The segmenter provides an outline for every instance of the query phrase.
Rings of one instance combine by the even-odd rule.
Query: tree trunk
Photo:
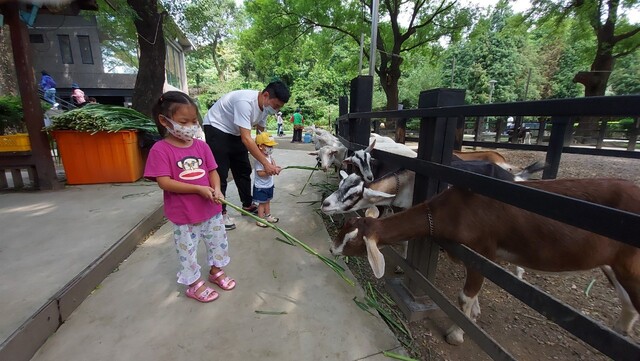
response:
[[[578,72],[572,82],[584,84],[585,88],[585,96],[604,96],[610,75],[614,67],[615,59],[613,55],[613,49],[616,44],[615,35],[616,15],[610,15],[602,26],[596,28],[597,44],[597,50],[589,72]],[[596,117],[585,117],[578,120],[578,125],[574,138],[577,141],[584,144],[593,142],[598,136],[598,124],[600,119]],[[613,14],[617,13],[618,1],[608,1],[608,10]]]
[[[221,83],[225,80],[224,73],[224,72],[219,63],[217,55],[217,46],[218,42],[219,41],[215,40],[214,41],[211,45],[211,50],[212,60],[218,74],[218,78]]]
[[[134,22],[138,35],[138,41],[140,53],[138,73],[136,79],[133,95],[132,106],[135,110],[147,115],[151,115],[151,108],[162,94],[165,81],[165,69],[166,47],[163,32],[163,21],[164,13],[158,13],[158,4],[156,0],[127,0],[130,7],[134,10],[138,17]]]
[[[386,108],[388,110],[398,110],[399,96],[398,83],[401,75],[400,66],[403,60],[398,56],[389,56],[385,51],[380,51],[380,70],[378,72],[381,86],[386,96],[387,101]],[[395,118],[387,118],[385,124],[386,129],[395,129],[395,142],[404,143],[405,139],[405,134],[403,130],[399,130],[397,126],[397,122]]]

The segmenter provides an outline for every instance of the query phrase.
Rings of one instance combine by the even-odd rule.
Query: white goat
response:
[[[380,219],[366,218],[351,218],[341,229],[331,248],[331,253],[335,255],[356,256],[366,255],[376,277],[382,277],[385,269],[384,257],[378,248],[412,239],[418,240],[432,237],[465,245],[493,261],[499,258],[524,267],[549,272],[579,271],[600,267],[614,286],[622,305],[621,315],[613,329],[625,335],[630,332],[640,310],[640,249],[536,214],[466,190],[454,187],[444,191],[432,199],[389,217]],[[596,203],[634,213],[640,214],[640,187],[626,180],[612,179],[566,179],[522,182],[523,185]],[[465,284],[459,296],[460,309],[475,322],[480,313],[478,297],[484,278],[482,274],[467,267]],[[464,331],[454,324],[447,332],[446,341],[457,346],[464,341]]]
[[[348,149],[338,142],[337,144],[333,145],[326,145],[314,152],[308,153],[311,155],[315,155],[317,158],[321,168],[326,172],[332,165],[339,169],[341,168],[344,160],[347,153]]]

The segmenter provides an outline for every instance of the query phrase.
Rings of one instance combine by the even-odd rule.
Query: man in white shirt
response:
[[[252,203],[251,186],[251,174],[252,170],[248,155],[249,153],[264,166],[264,170],[269,175],[279,174],[281,168],[271,164],[255,143],[251,136],[251,129],[255,126],[260,132],[265,129],[267,116],[276,113],[290,98],[289,88],[282,81],[276,81],[268,84],[263,91],[253,90],[236,90],[222,96],[209,110],[203,120],[205,136],[218,165],[217,171],[221,180],[221,192],[226,195],[228,171],[231,170],[235,182],[237,186],[243,209],[250,212],[257,212],[257,207]],[[226,206],[223,204],[223,215],[226,230],[231,230],[235,228],[235,224],[232,218],[227,215]]]

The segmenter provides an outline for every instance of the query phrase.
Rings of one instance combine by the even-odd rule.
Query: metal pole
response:
[[[362,70],[363,56],[364,38],[364,33],[361,33],[360,42],[360,50],[359,65],[358,70],[359,68],[359,75],[362,75]]]
[[[375,67],[375,54],[377,46],[378,15],[379,0],[372,0],[372,8],[371,19],[372,17],[371,34],[370,61],[369,75],[372,76],[374,75]]]
[[[451,78],[451,88],[454,88],[454,78],[456,62],[456,58],[454,56],[453,59],[452,69]]]
[[[527,80],[525,90],[524,99],[522,100],[527,100],[529,87],[532,71],[532,70],[533,69],[529,68]]]

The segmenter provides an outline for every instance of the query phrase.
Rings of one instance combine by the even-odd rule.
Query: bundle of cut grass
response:
[[[54,117],[51,125],[45,128],[46,131],[57,130],[72,130],[89,132],[94,133],[101,131],[112,132],[123,130],[135,130],[148,132],[154,135],[158,135],[157,129],[155,123],[148,117],[134,109],[111,105],[91,104],[83,107],[68,111]]]

